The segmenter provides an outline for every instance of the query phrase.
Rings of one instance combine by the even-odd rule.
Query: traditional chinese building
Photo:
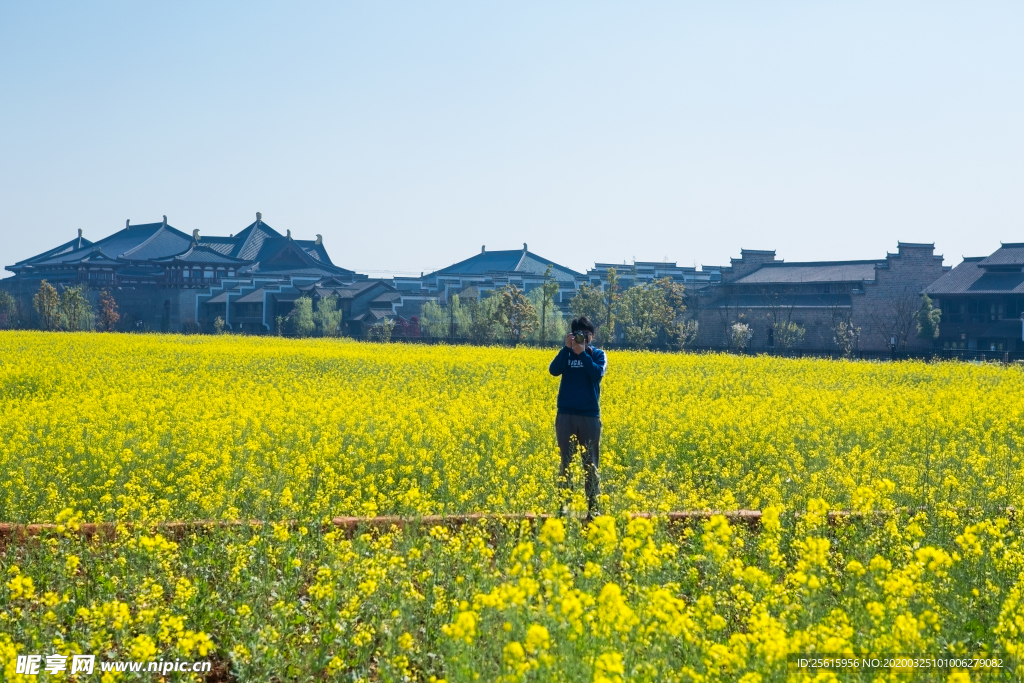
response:
[[[898,252],[873,260],[800,262],[786,262],[776,258],[775,251],[745,250],[726,267],[702,266],[702,270],[720,273],[720,279],[702,291],[695,304],[699,325],[698,345],[724,348],[730,344],[729,331],[736,322],[748,325],[751,335],[749,345],[752,350],[779,348],[776,330],[780,325],[792,323],[804,330],[803,337],[794,348],[827,349],[835,347],[836,328],[843,323],[859,331],[858,348],[865,350],[889,350],[893,344],[899,349],[930,348],[933,342],[917,339],[914,314],[919,310],[924,290],[950,269],[942,265],[943,256],[934,254],[934,244],[898,243]]]
[[[957,266],[930,285],[925,290],[942,312],[938,345],[946,349],[967,349],[989,351],[1024,351],[1024,243],[1003,243],[1000,248],[987,257],[967,257]]]
[[[95,306],[100,290],[111,290],[122,314],[121,328],[171,332],[208,329],[215,318],[221,317],[229,329],[257,332],[272,331],[276,315],[287,314],[301,286],[308,287],[320,281],[328,281],[334,286],[353,283],[367,278],[333,264],[318,234],[315,240],[294,240],[289,229],[283,236],[263,221],[258,212],[255,221],[236,234],[225,236],[202,236],[196,229],[190,235],[174,228],[166,222],[132,225],[93,243],[82,235],[51,250],[6,267],[15,276],[1,281],[0,286],[16,296],[23,311],[31,310],[31,300],[43,279],[58,287],[85,285]]]

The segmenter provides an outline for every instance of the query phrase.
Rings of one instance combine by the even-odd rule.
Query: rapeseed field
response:
[[[7,680],[40,680],[15,672],[16,655],[94,653],[101,659],[208,659],[216,663],[210,681],[634,681],[1019,680],[1024,652],[1024,555],[1016,510],[1021,505],[1024,375],[1018,368],[954,363],[881,363],[612,352],[602,391],[604,432],[601,467],[604,515],[586,526],[576,518],[358,530],[350,534],[327,523],[334,516],[552,512],[557,506],[553,405],[558,382],[546,372],[553,350],[384,345],[264,338],[18,333],[0,334],[0,522],[56,522],[56,530],[32,539],[0,540],[0,667]],[[722,517],[672,525],[658,514],[671,509],[763,509],[759,526],[731,525]],[[908,655],[880,667],[830,671],[801,667],[794,659]],[[271,524],[175,533],[157,523],[193,519],[260,519]],[[81,536],[81,523],[121,521],[113,538]],[[829,519],[829,509],[863,513]]]

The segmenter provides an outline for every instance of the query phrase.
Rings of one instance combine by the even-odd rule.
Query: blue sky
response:
[[[934,242],[949,264],[1024,238],[1024,9],[1021,3],[603,3],[31,3],[0,0],[0,265],[7,265],[71,238],[80,226],[94,240],[134,222],[168,221],[185,232],[228,235],[251,223],[257,210],[271,226],[307,239],[320,232],[336,264],[366,272],[416,272],[458,261],[480,250],[522,246],[577,270],[602,262],[665,259],[689,265],[725,263],[743,248],[772,249],[788,261],[881,257],[900,240]]]

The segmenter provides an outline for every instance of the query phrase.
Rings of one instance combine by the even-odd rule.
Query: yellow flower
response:
[[[27,576],[17,575],[7,582],[7,586],[11,593],[11,599],[15,600],[23,598],[28,599],[32,598],[34,594],[34,584],[32,578]]]
[[[528,627],[525,642],[525,646],[528,651],[534,654],[540,651],[547,650],[550,646],[550,636],[548,631],[544,626],[537,624],[533,624]]]
[[[133,659],[138,660],[148,660],[153,659],[157,652],[156,646],[153,640],[146,634],[140,634],[133,639],[130,649],[130,653]]]
[[[614,652],[607,652],[598,656],[595,662],[595,669],[593,683],[622,683],[624,671],[625,671],[621,654]]]
[[[548,518],[544,523],[540,532],[540,540],[544,543],[549,546],[560,544],[564,542],[566,533],[564,523],[561,519],[555,518]]]
[[[442,631],[447,635],[458,640],[462,640],[468,644],[472,644],[477,632],[477,613],[467,610],[458,613],[455,621],[451,624],[442,625]]]

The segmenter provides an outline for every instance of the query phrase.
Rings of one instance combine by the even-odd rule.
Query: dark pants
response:
[[[556,438],[561,458],[559,478],[559,486],[567,492],[573,489],[569,470],[575,451],[574,436],[582,451],[582,460],[585,477],[585,489],[589,514],[597,513],[597,503],[599,492],[599,478],[598,474],[600,441],[602,424],[600,418],[565,414],[557,414],[555,424]]]

